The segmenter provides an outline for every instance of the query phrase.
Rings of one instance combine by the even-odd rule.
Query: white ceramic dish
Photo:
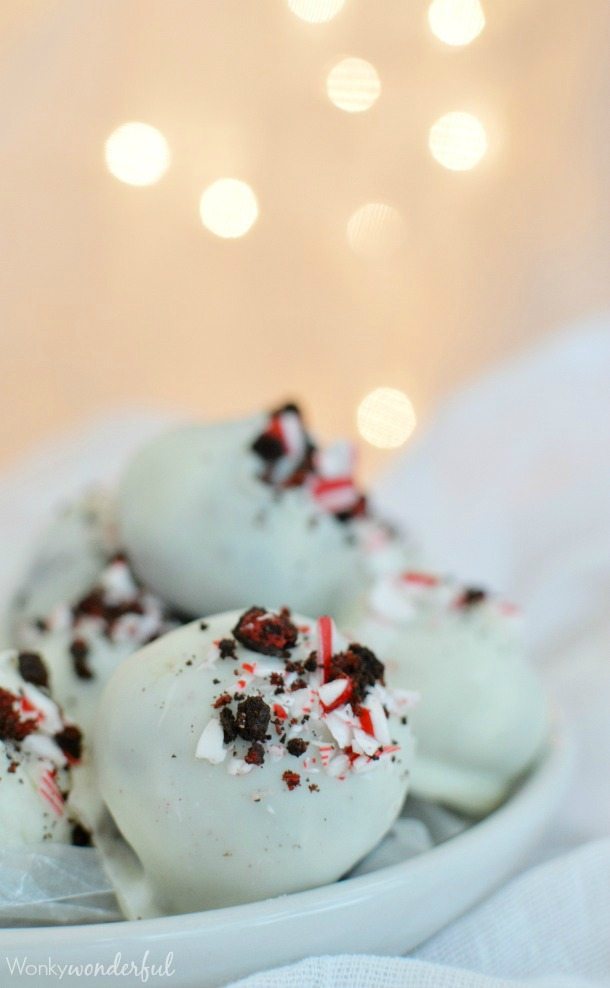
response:
[[[403,954],[418,945],[506,880],[540,838],[560,802],[568,780],[572,749],[560,730],[556,731],[544,760],[500,809],[462,834],[409,861],[324,887],[244,906],[138,922],[0,931],[0,955],[4,967],[2,984],[38,984],[32,973],[8,977],[4,959],[27,959],[28,964],[102,964],[109,970],[120,953],[120,964],[164,964],[168,957],[172,975],[151,976],[148,985],[170,985],[174,988],[215,988],[247,974],[313,955],[345,952]],[[61,984],[81,985],[94,968],[70,976],[65,972]],[[104,984],[137,984],[137,978],[119,974],[102,978]]]

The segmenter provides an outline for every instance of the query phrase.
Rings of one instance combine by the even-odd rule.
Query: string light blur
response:
[[[257,220],[259,213],[257,198],[251,187],[245,182],[232,178],[222,178],[214,182],[203,192],[200,202],[200,214],[203,225],[211,232],[222,238],[232,239],[244,236]]]
[[[486,23],[485,16],[480,0],[433,0],[428,9],[428,21],[433,34],[449,46],[464,46],[473,41],[482,31]]]
[[[350,113],[362,112],[368,110],[377,100],[381,91],[381,83],[375,67],[364,59],[353,57],[348,57],[337,63],[329,72],[326,83],[327,94],[332,103],[340,109]]]
[[[399,212],[391,205],[381,202],[371,202],[363,205],[354,212],[347,223],[346,235],[349,245],[354,252],[364,257],[386,257],[397,251],[404,244],[405,234],[405,228],[403,220]]]
[[[330,21],[341,11],[345,4],[346,0],[288,0],[288,5],[290,9],[296,16],[305,21],[312,23],[324,23]]]
[[[358,430],[363,439],[377,448],[386,449],[396,448],[404,444],[416,427],[416,416],[412,403],[403,391],[388,387],[379,387],[367,394],[359,404],[356,417]]]
[[[488,146],[487,136],[482,123],[472,114],[457,111],[448,113],[437,120],[432,126],[429,133],[429,148],[434,158],[444,167],[451,170],[459,171],[472,169],[477,165],[486,153]]]
[[[157,183],[169,167],[171,156],[169,146],[163,134],[153,126],[140,122],[129,122],[120,126],[110,134],[105,143],[105,159],[108,169],[114,177],[123,182],[135,186],[147,186]]]

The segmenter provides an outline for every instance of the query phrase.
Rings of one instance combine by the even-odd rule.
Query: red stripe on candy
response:
[[[412,584],[430,587],[436,586],[439,582],[438,577],[424,572],[409,571],[402,574],[401,578],[404,582]]]
[[[370,711],[366,708],[362,708],[360,712],[359,718],[361,727],[366,733],[374,737],[375,735],[372,719]]]
[[[324,679],[326,680],[330,670],[330,664],[333,652],[333,620],[328,616],[318,618],[317,625],[318,653],[318,660],[324,670]]]

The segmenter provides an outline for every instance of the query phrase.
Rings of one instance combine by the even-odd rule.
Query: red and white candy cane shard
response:
[[[401,579],[404,583],[416,586],[431,587],[437,586],[440,582],[437,576],[425,572],[415,571],[407,571],[401,574]]]
[[[286,453],[288,449],[287,444],[284,436],[284,432],[280,415],[275,415],[270,418],[268,427],[266,431],[268,435],[278,440]]]
[[[329,478],[316,478],[311,485],[311,492],[315,501],[322,510],[333,514],[350,511],[360,500],[360,495],[351,477]]]
[[[329,744],[319,746],[319,752],[321,764],[325,767],[329,764],[331,758],[335,750],[333,745]]]
[[[367,705],[360,710],[360,723],[364,731],[375,738],[382,745],[389,744],[391,739],[389,729],[388,720],[382,705],[378,698],[374,697],[370,697],[367,702]]]
[[[27,696],[22,696],[19,703],[21,719],[25,721],[30,720],[39,723],[43,718],[42,712],[29,700]]]
[[[323,616],[318,619],[316,627],[316,634],[318,665],[322,667],[325,679],[329,672],[332,657],[335,653],[335,646],[336,630],[333,619],[328,616]]]
[[[273,468],[273,475],[275,483],[281,483],[287,480],[294,471],[299,467],[305,456],[307,445],[307,437],[300,418],[296,412],[289,410],[273,415],[266,433],[280,441],[284,454],[278,459]]]
[[[324,712],[330,712],[346,703],[350,698],[352,691],[352,684],[350,679],[346,678],[338,678],[321,686],[318,691]]]
[[[282,434],[282,442],[287,452],[293,457],[299,460],[304,457],[306,446],[306,435],[299,415],[291,409],[280,413],[278,417]]]
[[[383,755],[392,755],[398,753],[400,750],[400,746],[396,744],[388,744],[383,747],[381,753]]]
[[[317,451],[315,459],[316,473],[325,479],[340,478],[350,478],[354,475],[356,456],[355,446],[350,442],[340,441],[322,450]]]
[[[62,816],[64,812],[64,801],[53,774],[46,770],[42,775],[39,787],[39,792],[41,796],[50,806],[54,813],[58,816]]]

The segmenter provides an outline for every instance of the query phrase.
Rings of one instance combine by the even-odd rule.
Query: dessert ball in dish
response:
[[[41,657],[34,653],[9,650],[0,653],[0,848],[48,841],[84,843],[84,829],[71,820],[66,803],[71,787],[71,766],[77,764],[81,755],[81,734],[76,726],[66,721],[59,706],[52,700],[48,690],[49,678],[48,671]]]
[[[113,497],[107,492],[95,489],[86,493],[78,500],[64,508],[51,522],[36,543],[32,558],[10,609],[8,622],[13,636],[21,622],[47,615],[57,604],[76,601],[92,586],[109,558],[118,551]]]
[[[480,589],[460,585],[456,581],[425,572],[410,571],[382,577],[370,593],[367,613],[354,630],[369,642],[386,662],[389,681],[397,686],[408,685],[421,692],[421,702],[414,712],[412,724],[417,740],[417,754],[412,776],[412,792],[475,816],[493,809],[503,798],[516,778],[532,763],[543,748],[549,729],[548,706],[541,684],[525,660],[519,615],[514,607]]]
[[[254,607],[192,622],[149,645],[123,662],[106,686],[98,712],[94,742],[94,763],[101,793],[118,828],[139,860],[140,881],[101,843],[124,910],[130,917],[185,912],[252,901],[335,881],[379,842],[398,815],[407,791],[412,755],[407,716],[415,696],[406,690],[390,690],[384,683],[384,666],[367,647],[344,640],[328,617],[313,621],[285,610],[276,613]]]
[[[366,579],[364,558],[357,537],[358,525],[366,510],[365,500],[354,486],[352,454],[347,443],[323,451],[316,448],[295,405],[286,405],[272,413],[238,421],[181,427],[161,436],[140,451],[127,468],[119,492],[119,518],[122,543],[140,579],[176,608],[193,616],[218,612],[241,606],[255,594],[277,605],[286,604],[306,612],[339,614],[362,588]]]
[[[49,670],[53,693],[68,715],[74,718],[88,735],[102,688],[118,664],[134,651],[175,627],[180,623],[160,599],[142,587],[135,579],[125,556],[117,554],[107,562],[97,574],[95,582],[82,597],[58,602],[48,613],[21,618],[15,632],[17,645],[41,652]]]

